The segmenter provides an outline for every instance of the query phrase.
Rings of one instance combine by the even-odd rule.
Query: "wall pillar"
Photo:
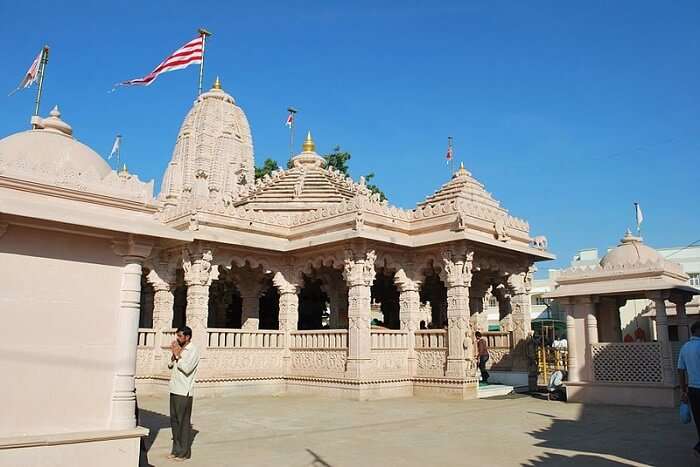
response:
[[[493,293],[497,298],[499,313],[499,326],[503,332],[513,332],[512,310],[511,297],[509,290],[503,285],[499,285],[493,288]]]
[[[140,309],[140,299],[142,268],[143,261],[151,252],[152,244],[147,242],[137,242],[132,236],[125,240],[113,240],[113,248],[116,254],[122,257],[124,264],[121,280],[119,309],[117,315],[116,331],[117,335],[115,374],[111,402],[111,411],[110,428],[115,430],[136,428],[135,407],[135,381],[137,345]]]
[[[470,374],[474,365],[469,364],[473,359],[473,347],[471,343],[472,335],[469,320],[470,316],[469,303],[469,288],[472,278],[473,251],[463,251],[457,252],[449,250],[443,252],[443,258],[447,291],[448,346],[446,377],[463,379],[474,376]]]
[[[406,270],[402,268],[395,274],[394,281],[399,291],[399,311],[400,329],[407,331],[408,362],[409,376],[415,376],[417,369],[417,355],[415,349],[415,331],[419,328],[421,316],[420,305],[420,282],[412,279],[407,275]],[[412,267],[407,269],[412,272]]]
[[[666,312],[666,306],[665,302],[669,295],[668,291],[656,291],[648,293],[648,298],[654,301],[656,316],[656,321],[657,337],[658,341],[661,346],[661,352],[663,375],[663,380],[665,384],[673,384],[675,380],[674,375],[674,366],[672,360],[672,354],[669,340],[668,327],[668,322]]]
[[[361,379],[368,374],[371,361],[370,301],[371,297],[371,286],[375,277],[374,263],[377,257],[373,250],[357,256],[352,250],[345,250],[345,256],[344,277],[348,287],[348,354],[346,374],[349,378]]]
[[[209,309],[209,288],[213,280],[218,280],[219,273],[217,265],[212,266],[213,255],[211,250],[201,245],[193,245],[183,250],[183,260],[184,278],[187,290],[186,325],[192,329],[192,341],[200,350],[200,359],[206,358],[206,350],[208,346],[208,333],[207,328]]]
[[[488,318],[487,313],[484,308],[484,297],[489,286],[489,284],[482,281],[472,281],[469,291],[470,324],[472,329],[484,332],[488,332]]]

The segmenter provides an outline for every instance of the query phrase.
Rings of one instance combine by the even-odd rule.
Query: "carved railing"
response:
[[[593,376],[595,381],[613,383],[663,383],[663,372],[661,344],[657,342],[641,343],[606,343],[590,344],[593,363]]]
[[[290,348],[295,349],[347,349],[348,345],[348,330],[311,330],[309,331],[293,331],[290,335],[291,339]]]
[[[150,348],[155,346],[157,335],[157,331],[153,329],[147,328],[139,328],[138,333],[137,348]]]
[[[371,349],[408,349],[408,331],[402,330],[371,330]]]
[[[513,343],[512,332],[482,332],[482,336],[486,339],[488,347],[490,348],[509,349],[513,349]]]
[[[419,330],[415,331],[415,349],[447,349],[447,330],[439,329],[433,330]]]
[[[161,348],[166,348],[170,347],[171,342],[173,342],[176,338],[177,330],[173,328],[169,330],[165,330],[161,332],[161,339],[160,344]]]
[[[447,334],[447,330],[441,329],[433,330],[419,330],[415,331],[415,344],[417,363],[416,376],[421,377],[444,377],[447,359],[448,345]]]
[[[275,349],[282,348],[284,343],[284,333],[277,330],[244,330],[238,329],[208,328],[208,348],[220,348]]]

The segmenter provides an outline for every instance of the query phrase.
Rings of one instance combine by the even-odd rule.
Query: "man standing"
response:
[[[483,338],[480,331],[476,331],[475,335],[477,339],[477,356],[478,366],[481,374],[482,382],[484,383],[488,383],[488,379],[490,375],[486,369],[486,363],[489,358],[488,349],[488,345],[485,338]]]
[[[168,457],[177,460],[183,460],[191,458],[191,445],[192,441],[190,421],[193,401],[193,392],[195,377],[199,361],[199,349],[191,342],[192,336],[192,329],[186,326],[177,329],[176,340],[172,342],[171,347],[172,356],[168,366],[171,370],[171,375],[169,387],[170,393],[170,414],[173,442],[171,453]]]
[[[679,353],[678,366],[679,379],[681,391],[681,400],[689,404],[696,427],[699,440],[694,448],[696,456],[700,456],[700,321],[696,321],[690,328],[691,334],[690,340],[684,344]]]

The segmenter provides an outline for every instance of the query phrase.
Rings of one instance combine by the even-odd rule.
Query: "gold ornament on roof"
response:
[[[315,152],[315,144],[312,138],[311,133],[312,132],[308,131],[306,139],[303,144],[302,149],[303,152]]]
[[[219,76],[217,76],[214,83],[212,87],[212,90],[220,90],[222,89],[221,82]]]

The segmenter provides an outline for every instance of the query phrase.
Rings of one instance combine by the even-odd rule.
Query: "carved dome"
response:
[[[628,229],[620,244],[605,255],[600,262],[601,267],[621,267],[627,265],[635,265],[639,264],[665,262],[664,258],[654,249],[644,244],[641,237],[633,236]]]
[[[33,117],[32,121],[35,125],[35,129],[14,134],[0,140],[0,175],[5,175],[20,179],[34,180],[57,185],[74,184],[86,184],[102,179],[110,173],[111,169],[102,157],[90,148],[72,137],[72,127],[60,119],[61,115],[56,105],[48,118]]]
[[[161,189],[160,198],[166,205],[179,205],[180,201],[191,200],[197,205],[202,205],[209,201],[230,200],[236,196],[239,186],[254,183],[253,141],[248,121],[242,109],[235,104],[234,98],[222,90],[218,78],[211,90],[200,95],[187,115],[180,129],[170,163],[164,175]]]

